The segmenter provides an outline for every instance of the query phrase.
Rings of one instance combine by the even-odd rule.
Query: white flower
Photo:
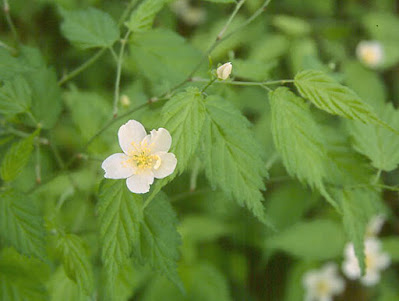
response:
[[[142,124],[134,120],[130,120],[125,124],[121,126],[118,132],[119,145],[124,153],[117,153],[110,156],[101,164],[105,172],[104,178],[115,179],[127,179],[126,183],[129,190],[134,193],[144,193],[148,192],[155,178],[160,179],[172,174],[177,164],[177,160],[174,154],[168,152],[172,143],[172,139],[168,131],[162,127],[157,130],[152,130],[148,136]]]
[[[230,75],[232,71],[232,66],[231,62],[227,62],[229,63],[226,63],[217,68],[217,75],[218,79],[222,80],[226,80]]]
[[[358,262],[356,255],[355,257],[354,247],[352,243],[347,244],[345,251],[345,260],[342,267],[344,274],[350,279],[359,279],[364,285],[369,286],[375,285],[379,282],[380,278],[380,272],[385,269],[390,265],[390,256],[386,253],[382,252],[381,247],[380,241],[375,238],[368,238],[365,242],[366,268],[366,275],[362,277],[360,268]]]
[[[382,63],[384,59],[384,51],[383,47],[380,42],[376,41],[361,41],[357,46],[356,50],[356,54],[359,60],[364,64],[369,67],[373,68],[377,67],[382,64]]]
[[[374,237],[378,235],[381,230],[383,225],[385,222],[385,216],[381,214],[373,217],[368,224],[366,230],[366,235],[365,233],[366,238],[369,237]]]
[[[339,275],[337,265],[334,263],[328,263],[318,270],[312,270],[306,273],[303,277],[303,284],[306,293],[305,298],[306,301],[331,301],[334,295],[338,295],[342,293],[345,287],[345,284],[343,280]]]
[[[179,0],[172,3],[171,6],[172,9],[176,14],[180,18],[187,24],[191,26],[197,25],[204,22],[206,18],[206,10],[200,7],[197,7],[191,6],[188,0]]]

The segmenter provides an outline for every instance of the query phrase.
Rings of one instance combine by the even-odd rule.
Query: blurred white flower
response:
[[[345,287],[345,283],[338,273],[338,269],[336,263],[326,263],[321,269],[317,270],[312,270],[306,273],[303,277],[303,285],[305,289],[305,301],[331,301],[334,295],[338,295],[342,293]]]
[[[172,139],[168,131],[162,127],[157,130],[152,130],[148,136],[142,124],[134,120],[130,120],[125,124],[121,126],[118,132],[119,145],[124,153],[117,153],[110,156],[101,164],[105,172],[104,178],[117,179],[127,179],[126,183],[129,190],[134,193],[144,193],[148,192],[155,178],[160,179],[172,174],[175,169],[177,162],[175,155],[168,152],[172,143]]]
[[[384,223],[385,223],[385,216],[381,214],[373,217],[368,224],[366,230],[366,238],[369,237],[373,237],[377,236],[380,232]]]
[[[361,41],[357,46],[356,50],[356,54],[359,60],[364,64],[369,67],[374,68],[379,66],[383,63],[384,57],[384,51],[383,47],[380,42],[376,41]]]
[[[226,80],[230,75],[232,71],[232,66],[231,62],[227,62],[229,63],[226,63],[217,68],[217,75],[218,79],[222,80]]]
[[[187,24],[191,26],[197,25],[204,22],[206,18],[206,13],[205,9],[198,7],[191,6],[188,0],[179,0],[177,1],[176,1],[171,4],[171,8],[182,21]]]
[[[342,267],[344,274],[350,279],[359,279],[364,285],[369,286],[375,285],[379,282],[380,278],[380,272],[385,269],[390,265],[390,259],[389,255],[381,250],[381,242],[375,238],[368,238],[365,242],[366,270],[366,275],[362,277],[360,268],[358,262],[356,255],[355,257],[354,247],[352,243],[347,244],[345,251],[345,260]]]

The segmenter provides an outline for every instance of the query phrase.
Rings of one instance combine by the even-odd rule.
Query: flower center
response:
[[[378,56],[375,50],[373,49],[368,49],[364,50],[363,58],[365,62],[367,62],[369,64],[373,64],[377,62],[378,60]]]
[[[330,290],[330,285],[325,281],[319,281],[317,285],[316,290],[319,296],[324,296],[329,294]]]
[[[142,150],[141,152],[132,156],[138,168],[143,169],[147,169],[152,167],[156,164],[159,159],[159,157],[155,155],[151,155],[148,151]]]
[[[366,261],[365,259],[366,265],[366,269],[369,270],[374,268],[375,264],[375,262],[374,257],[369,254],[366,253]]]

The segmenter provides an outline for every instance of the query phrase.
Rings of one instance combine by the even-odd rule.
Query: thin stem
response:
[[[217,79],[218,78],[213,78],[215,79],[211,79],[208,83],[207,85],[202,88],[201,93],[204,93],[208,87],[212,85]]]
[[[16,46],[18,43],[19,45],[19,37],[15,26],[10,15],[10,7],[8,1],[9,0],[3,0],[3,9],[5,14],[6,20],[7,23],[11,31],[15,41]]]
[[[120,81],[122,68],[124,52],[127,41],[128,38],[131,32],[132,31],[128,30],[125,35],[123,39],[121,41],[121,46],[119,56],[117,62],[117,71],[115,83],[114,97],[113,108],[113,117],[116,118],[118,113],[118,104],[120,89]]]
[[[2,47],[11,52],[11,53],[15,53],[16,51],[15,49],[5,43],[1,41],[0,42],[0,47]]]
[[[36,153],[35,171],[36,177],[36,183],[39,184],[41,183],[41,165],[40,148],[40,143],[37,141],[35,145]]]
[[[107,48],[102,48],[104,49],[101,49],[88,60],[71,72],[67,74],[66,74],[58,81],[58,85],[61,86],[67,82],[68,81],[75,77],[85,70],[100,58],[104,53],[106,49]]]
[[[292,83],[294,82],[294,80],[284,79],[282,80],[278,80],[259,82],[237,81],[218,81],[215,83],[220,84],[232,85],[245,86],[264,86],[281,84]],[[210,80],[206,79],[193,77],[191,80],[193,82],[207,82]]]
[[[25,112],[31,120],[36,126],[36,127],[40,127],[39,123],[32,113],[32,112],[28,110],[28,111]]]
[[[220,32],[217,37],[217,41],[218,40],[222,39],[223,36],[226,31],[230,25],[237,14],[241,7],[244,3],[247,0],[242,0],[238,2],[233,12],[224,26]]]
[[[126,20],[129,14],[129,13],[137,3],[139,1],[137,0],[130,0],[124,11],[118,21],[118,26],[120,27]]]
[[[221,38],[220,42],[227,39],[251,23],[260,15],[264,12],[269,4],[270,4],[271,0],[266,0],[260,8],[242,24],[232,31],[222,39]]]
[[[106,124],[105,124],[103,128],[98,131],[95,135],[91,137],[84,147],[84,150],[86,150],[90,144],[106,130],[113,124],[117,121],[143,108],[149,104],[151,102],[147,102],[134,108],[131,110],[117,117],[112,119]]]
[[[378,182],[381,176],[382,171],[380,168],[377,172],[377,173],[374,180],[373,181],[374,186],[376,184],[378,184]]]
[[[118,56],[112,46],[108,48],[110,51],[116,63],[118,63]]]

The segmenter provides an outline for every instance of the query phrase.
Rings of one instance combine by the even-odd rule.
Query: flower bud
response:
[[[129,107],[131,103],[129,97],[126,95],[122,95],[120,99],[120,101],[123,107]]]
[[[226,63],[217,68],[217,75],[218,79],[222,80],[226,80],[230,75],[232,71],[232,66],[231,62],[227,62],[229,63]]]
[[[377,67],[382,64],[382,63],[384,59],[384,51],[383,47],[380,42],[376,41],[361,41],[357,46],[356,50],[356,54],[358,58],[362,63],[371,68],[373,68]]]

